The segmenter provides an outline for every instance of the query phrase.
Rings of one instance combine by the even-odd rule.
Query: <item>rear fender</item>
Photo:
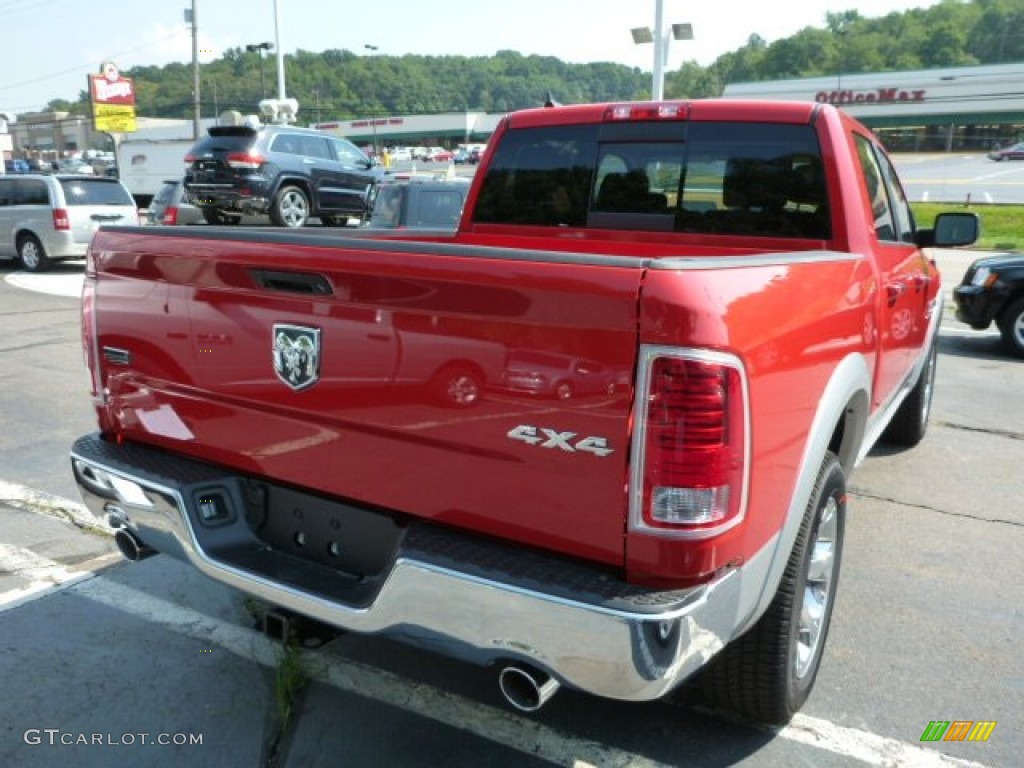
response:
[[[749,563],[751,578],[744,578],[744,588],[740,597],[736,637],[746,631],[767,609],[774,598],[801,526],[825,454],[830,449],[836,453],[847,476],[853,471],[865,435],[870,407],[871,377],[868,360],[862,354],[851,354],[842,360],[833,373],[822,395],[809,431],[792,496],[782,528]]]

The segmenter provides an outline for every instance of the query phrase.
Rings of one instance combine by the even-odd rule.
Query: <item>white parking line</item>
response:
[[[65,566],[38,555],[30,550],[14,546],[0,542],[0,573],[9,574],[29,583],[25,586],[0,592],[0,613],[7,611],[53,593],[95,576],[94,569],[70,570]],[[92,560],[86,565],[97,568],[116,560],[120,557],[112,554]]]
[[[649,759],[585,739],[581,739],[507,711],[491,707],[382,670],[343,659],[324,652],[301,650],[304,669],[318,682],[417,714],[563,766],[623,766],[653,768],[663,765]],[[277,645],[263,635],[137,591],[101,577],[75,587],[73,592],[175,632],[217,645],[234,654],[266,666],[276,666]],[[778,737],[858,760],[873,766],[909,766],[924,768],[985,768],[982,764],[955,758],[922,747],[798,714],[789,725],[777,732]]]
[[[491,707],[397,675],[320,651],[300,650],[305,671],[318,682],[402,709],[554,763],[582,768],[589,766],[620,766],[634,768],[660,768],[661,763],[589,740],[578,738],[507,711]],[[88,571],[76,572],[25,549],[0,543],[0,569],[31,581],[29,586],[0,595],[0,613],[56,591],[65,590],[180,634],[218,646],[235,655],[270,668],[279,664],[280,645],[259,633],[149,595]],[[798,713],[787,726],[774,732],[778,737],[880,767],[909,766],[916,768],[986,768],[980,763],[956,758],[917,745],[842,726]],[[79,506],[65,499],[0,481],[0,497],[10,498],[12,490],[27,499],[42,500],[64,509]],[[112,553],[93,562],[105,564],[120,557]]]
[[[954,758],[935,751],[860,730],[840,726],[827,721],[798,714],[778,733],[779,737],[827,750],[833,753],[853,758],[873,766],[896,766],[911,768],[984,768],[980,763]]]

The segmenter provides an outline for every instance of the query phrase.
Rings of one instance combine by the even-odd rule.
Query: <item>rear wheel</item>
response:
[[[26,270],[32,272],[42,272],[48,270],[53,263],[46,253],[44,246],[35,235],[24,235],[19,241],[18,248],[19,259]]]
[[[471,367],[464,365],[451,365],[441,370],[434,378],[434,390],[437,397],[443,405],[459,408],[468,408],[477,404],[482,399],[484,383],[481,376]]]
[[[1019,357],[1024,357],[1024,295],[1011,302],[1001,314],[998,323],[1004,343],[1008,350]]]
[[[276,225],[297,228],[304,226],[309,216],[310,207],[308,198],[303,190],[296,186],[286,185],[280,189],[274,199],[269,212],[271,221]]]
[[[892,444],[909,447],[917,445],[923,438],[926,432],[929,419],[934,388],[934,382],[937,364],[937,343],[933,341],[927,353],[926,361],[917,382],[901,404],[883,435],[883,439]]]
[[[749,631],[722,650],[701,674],[700,683],[709,703],[729,709],[749,718],[771,724],[785,724],[807,700],[819,669],[830,623],[838,582],[845,523],[846,491],[844,472],[836,456],[829,452],[820,467],[815,486],[785,571],[773,601],[765,613]]]

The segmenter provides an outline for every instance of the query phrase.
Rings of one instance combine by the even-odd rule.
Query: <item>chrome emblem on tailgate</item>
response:
[[[274,370],[279,379],[296,391],[310,387],[318,381],[320,362],[320,329],[283,324],[274,324],[273,329],[274,342],[273,349]]]

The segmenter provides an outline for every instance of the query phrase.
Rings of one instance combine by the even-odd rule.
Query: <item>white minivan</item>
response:
[[[115,178],[72,175],[20,174],[0,177],[0,258],[18,258],[26,270],[35,272],[44,271],[56,260],[83,258],[95,231],[102,225],[139,225],[139,218],[135,202],[126,188]]]

